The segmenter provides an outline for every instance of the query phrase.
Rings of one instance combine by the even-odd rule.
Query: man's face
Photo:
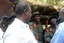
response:
[[[56,24],[56,18],[52,18],[51,21],[52,24]]]
[[[30,7],[28,12],[27,10],[26,13],[27,16],[26,17],[26,22],[29,22],[32,16],[31,9]]]
[[[35,15],[35,18],[37,22],[40,22],[41,17],[39,16],[41,15]]]

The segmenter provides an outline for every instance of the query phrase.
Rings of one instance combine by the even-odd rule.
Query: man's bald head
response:
[[[59,13],[60,15],[60,13],[64,13],[64,8],[62,8]]]
[[[30,10],[31,12],[31,9],[29,5],[27,3],[23,2],[19,2],[16,6],[15,10],[16,14],[20,14],[21,12],[21,15],[24,11],[25,10],[29,11]]]
[[[22,21],[27,23],[28,22],[29,22],[32,15],[31,12],[31,8],[27,3],[23,2],[19,2],[16,6],[15,10],[17,18],[20,19],[22,19]]]
[[[62,22],[64,19],[64,8],[62,8],[59,13],[59,17]]]

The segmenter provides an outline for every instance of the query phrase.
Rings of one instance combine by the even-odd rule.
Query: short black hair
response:
[[[20,1],[21,0],[9,0],[13,3],[16,3]]]
[[[26,8],[26,10],[29,10],[30,6],[26,3],[24,2],[21,2],[17,3],[17,4],[15,8],[16,15],[20,15],[20,12],[22,14]]]
[[[51,20],[51,19],[55,18],[55,19],[59,18],[55,15],[54,15],[50,17],[49,20],[50,22]]]

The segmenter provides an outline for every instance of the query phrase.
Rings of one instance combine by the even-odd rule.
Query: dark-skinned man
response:
[[[37,43],[37,42],[33,34],[29,28],[29,25],[27,23],[29,22],[32,15],[31,13],[31,9],[29,5],[27,3],[23,2],[19,2],[16,6],[15,11],[16,12],[16,16],[17,16],[14,20],[9,26],[6,31],[3,37],[4,41],[3,39],[3,43]]]
[[[46,42],[46,43],[50,43],[51,40],[56,30],[57,24],[56,25],[57,19],[57,17],[55,16],[51,16],[49,20],[50,24],[50,26],[46,29],[45,33],[44,38]]]
[[[0,43],[4,42],[3,41],[2,38],[4,32],[3,31],[2,25],[3,19],[1,19],[5,16],[9,16],[8,17],[12,14],[13,10],[13,6],[9,0],[8,1],[4,0],[0,0]]]
[[[59,23],[55,33],[50,43],[64,43],[64,8],[62,8],[59,13],[59,15],[60,23]]]
[[[40,13],[37,11],[38,12],[33,12],[32,21],[29,23],[31,31],[33,31],[34,34],[36,39],[37,39],[39,43],[43,43],[43,35],[42,31],[43,29],[40,21],[41,17]]]

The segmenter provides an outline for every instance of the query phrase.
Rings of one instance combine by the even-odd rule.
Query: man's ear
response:
[[[24,13],[26,16],[28,13],[28,12],[25,8]]]

